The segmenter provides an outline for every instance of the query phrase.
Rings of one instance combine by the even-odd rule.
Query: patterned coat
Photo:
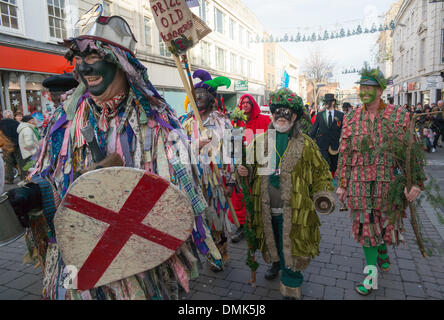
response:
[[[403,211],[396,217],[396,221],[391,221],[384,211],[390,184],[395,178],[397,168],[393,157],[389,152],[378,153],[374,150],[386,142],[387,136],[394,135],[401,137],[405,135],[410,122],[409,113],[403,108],[392,105],[387,106],[382,102],[378,114],[372,122],[368,111],[364,108],[357,109],[347,114],[344,120],[340,153],[336,175],[340,177],[341,186],[347,190],[348,201],[347,205],[351,210],[351,214],[353,221],[353,233],[355,240],[365,246],[376,246],[384,243],[396,245],[403,241],[402,233],[404,230],[402,218],[406,215]]]

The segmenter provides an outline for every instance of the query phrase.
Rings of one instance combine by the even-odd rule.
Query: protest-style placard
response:
[[[150,0],[150,4],[155,22],[159,30],[161,39],[166,43],[170,51],[175,54],[182,54],[191,48],[196,44],[211,31],[206,25],[205,23],[192,13],[188,5],[188,1],[178,0]]]

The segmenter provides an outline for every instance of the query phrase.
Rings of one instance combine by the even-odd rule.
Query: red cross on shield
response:
[[[74,288],[82,290],[90,289],[116,281],[156,267],[167,260],[175,253],[191,234],[193,225],[194,214],[188,197],[174,185],[155,175],[147,174],[141,170],[131,168],[115,167],[93,171],[83,175],[71,185],[56,214],[55,225],[57,240],[64,262],[68,266],[73,266],[78,270],[77,279]]]

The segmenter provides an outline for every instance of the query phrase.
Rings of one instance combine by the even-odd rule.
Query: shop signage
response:
[[[414,91],[416,87],[416,82],[412,82],[408,84],[408,91]]]
[[[236,81],[234,87],[235,87],[235,91],[247,91],[248,89],[248,80],[243,80],[245,81]]]
[[[408,90],[408,83],[404,83],[402,87],[402,91],[405,92],[409,91]]]
[[[428,90],[433,89],[437,89],[438,87],[438,77],[428,77],[427,79],[426,77],[426,82],[425,84],[426,88],[424,89]]]

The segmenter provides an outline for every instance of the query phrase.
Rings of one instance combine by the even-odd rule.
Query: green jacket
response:
[[[310,260],[319,254],[320,233],[319,228],[321,224],[314,205],[316,198],[320,196],[326,196],[334,204],[335,200],[333,193],[334,189],[331,174],[327,163],[322,156],[317,145],[306,135],[301,133],[296,129],[290,138],[287,151],[282,160],[280,179],[281,197],[284,203],[283,224],[283,246],[284,256],[287,268],[300,271],[305,269],[308,265]],[[257,137],[247,150],[247,163],[250,163],[249,167],[252,190],[252,199],[254,206],[254,215],[252,223],[252,229],[265,261],[269,263],[279,261],[279,254],[274,240],[270,211],[269,176],[258,172],[268,166],[258,164],[256,157],[256,148],[264,148],[267,156],[269,149],[267,145],[269,131]],[[272,145],[271,149],[273,153],[271,158],[274,158],[274,149]],[[269,129],[274,129],[272,123]]]

